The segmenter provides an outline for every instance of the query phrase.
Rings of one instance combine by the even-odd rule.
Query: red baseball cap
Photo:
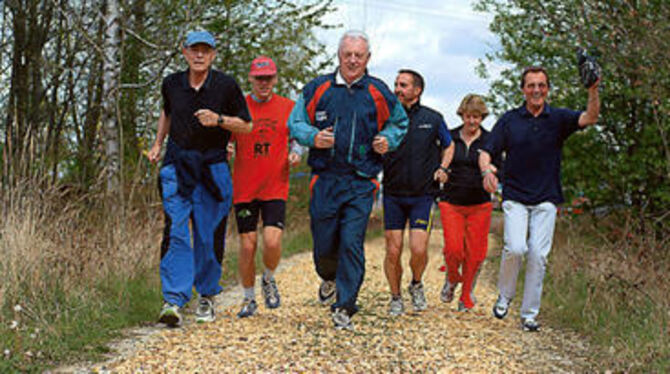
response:
[[[267,76],[276,75],[277,71],[276,65],[272,59],[266,56],[259,56],[252,61],[250,69],[249,75],[254,76]]]

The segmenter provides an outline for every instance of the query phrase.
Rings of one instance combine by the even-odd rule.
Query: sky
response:
[[[487,29],[493,15],[473,11],[470,0],[450,0],[444,1],[414,0],[335,0],[337,11],[327,16],[326,21],[332,24],[341,24],[341,28],[318,32],[317,37],[326,44],[331,55],[336,55],[339,38],[344,31],[351,29],[363,30],[369,35],[372,53],[368,68],[370,74],[383,80],[392,89],[398,69],[407,68],[418,71],[426,80],[426,87],[421,99],[421,103],[442,113],[450,129],[461,125],[461,120],[456,111],[463,97],[469,93],[487,94],[489,87],[489,81],[479,78],[474,69],[487,52],[492,52],[500,48],[497,37]],[[491,79],[496,78],[502,67],[497,65],[490,68]],[[494,118],[490,115],[484,122],[483,126],[488,129],[493,126]]]

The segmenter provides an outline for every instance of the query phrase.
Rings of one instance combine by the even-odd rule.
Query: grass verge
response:
[[[554,324],[574,330],[588,337],[594,349],[594,360],[599,370],[612,370],[616,372],[670,372],[670,347],[669,308],[670,280],[667,276],[670,265],[666,250],[670,242],[669,236],[636,227],[635,221],[624,217],[607,217],[593,221],[587,217],[560,218],[557,226],[555,239],[545,281],[542,314]]]

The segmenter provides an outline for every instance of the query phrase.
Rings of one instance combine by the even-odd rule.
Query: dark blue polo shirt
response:
[[[384,172],[383,179],[384,193],[397,196],[414,196],[431,195],[436,196],[439,192],[439,185],[433,178],[434,172],[440,167],[442,150],[450,145],[452,140],[443,117],[440,113],[417,102],[407,112],[410,122],[406,135],[397,149],[393,152],[387,153],[384,157]]]
[[[216,113],[225,115],[238,117],[245,121],[252,121],[241,89],[233,78],[217,70],[210,69],[208,76],[198,91],[194,90],[190,85],[188,79],[188,70],[171,74],[164,79],[162,85],[163,109],[170,118],[170,129],[169,133],[170,141],[175,142],[180,149],[197,150],[202,152],[212,150],[225,150],[231,134],[230,131],[217,127],[204,127],[193,114],[200,109],[209,109]],[[170,160],[172,155],[166,154],[166,163]]]
[[[527,110],[525,104],[521,107],[508,111],[497,121],[486,143],[482,149],[494,157],[502,152],[506,154],[504,170],[503,200],[511,200],[529,205],[533,205],[548,201],[557,204],[564,202],[560,181],[560,172],[563,142],[572,134],[580,129],[578,122],[581,112],[560,108],[553,108],[546,104],[539,116],[535,117]]]

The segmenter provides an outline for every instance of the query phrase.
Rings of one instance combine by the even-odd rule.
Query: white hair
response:
[[[370,54],[370,48],[369,39],[366,33],[362,31],[358,30],[349,30],[344,33],[340,39],[338,49],[338,53],[342,48],[343,44],[346,39],[360,39],[364,41],[366,45],[367,53]]]

